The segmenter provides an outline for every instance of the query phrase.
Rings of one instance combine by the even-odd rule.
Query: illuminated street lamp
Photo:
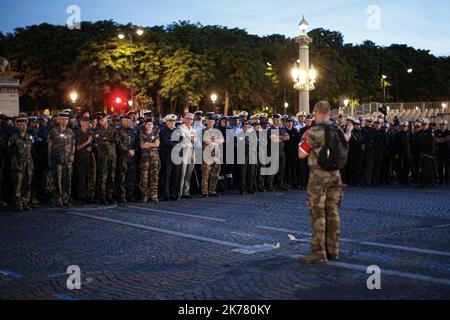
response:
[[[122,103],[122,99],[119,97],[118,96],[115,100],[116,104],[119,105]]]
[[[444,114],[447,108],[447,104],[446,103],[442,103],[442,108],[444,112]]]
[[[414,71],[412,70],[414,69],[410,68],[406,70],[408,71],[407,72],[410,74]]]
[[[70,94],[70,98],[73,104],[75,104],[78,99],[78,93],[76,91],[72,91]]]
[[[315,89],[315,84],[317,77],[317,73],[313,66],[310,67],[309,60],[309,46],[312,42],[312,39],[306,34],[309,27],[308,23],[303,16],[303,18],[299,25],[301,33],[299,37],[296,40],[299,46],[299,57],[292,71],[292,76],[294,83],[294,88],[299,91],[299,111],[309,113],[310,111],[310,105],[309,92]]]
[[[289,104],[290,103],[286,102],[284,104],[285,109],[287,110],[289,108]]]
[[[218,100],[218,98],[217,93],[216,95],[215,93],[211,95],[211,100],[214,105]]]
[[[128,36],[129,38],[131,50],[130,51],[130,83],[131,99],[131,103],[130,107],[134,105],[134,55],[133,48],[134,50],[133,43],[133,32],[127,34],[121,33],[118,34],[118,39],[123,40]],[[136,35],[141,36],[144,34],[144,30],[140,28],[135,31]]]

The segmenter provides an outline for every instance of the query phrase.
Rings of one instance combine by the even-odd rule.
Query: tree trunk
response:
[[[225,94],[225,98],[224,115],[227,116],[228,116],[229,109],[230,99],[228,91],[226,91]]]

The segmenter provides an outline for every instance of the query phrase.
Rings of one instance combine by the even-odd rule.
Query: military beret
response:
[[[167,121],[175,121],[177,120],[177,116],[173,114],[170,114],[166,116],[165,119]]]
[[[295,122],[296,121],[293,117],[289,117],[285,120],[288,122]]]
[[[144,114],[144,116],[149,117],[153,116],[153,112],[151,111],[145,111]]]
[[[276,114],[272,117],[275,119],[280,119],[283,117],[279,114]]]

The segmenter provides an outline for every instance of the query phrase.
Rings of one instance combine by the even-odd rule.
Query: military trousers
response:
[[[203,163],[202,168],[202,194],[205,195],[214,195],[216,192],[217,184],[219,179],[219,175],[221,167],[221,163],[215,163],[211,164]]]
[[[12,171],[12,176],[14,196],[15,203],[18,208],[25,208],[29,207],[30,200],[31,196],[31,187],[33,171],[33,163],[23,163],[23,170],[17,171]]]
[[[326,258],[330,256],[339,256],[339,250],[340,222],[339,211],[343,198],[342,180],[339,171],[330,172],[319,169],[312,169],[310,173],[310,177],[307,189],[308,204],[312,229],[311,252],[312,254]]]
[[[159,154],[157,151],[153,151],[148,155],[146,154],[142,156],[140,166],[140,189],[143,197],[150,199],[154,201],[158,199],[158,191],[159,173],[161,168],[161,164]]]
[[[54,198],[55,204],[59,206],[63,205],[67,205],[70,201],[72,185],[72,174],[73,168],[72,163],[67,163],[63,164],[57,164],[53,166],[53,180],[55,184],[54,189]]]

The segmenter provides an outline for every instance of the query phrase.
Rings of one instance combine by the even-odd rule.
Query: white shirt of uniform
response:
[[[202,148],[202,132],[204,128],[206,128],[202,123],[201,121],[196,121],[193,126],[195,137],[196,135],[196,142],[194,143],[194,147],[201,150]]]
[[[295,126],[293,127],[298,131],[299,131],[304,128],[306,127],[306,126],[305,122],[300,122]]]

